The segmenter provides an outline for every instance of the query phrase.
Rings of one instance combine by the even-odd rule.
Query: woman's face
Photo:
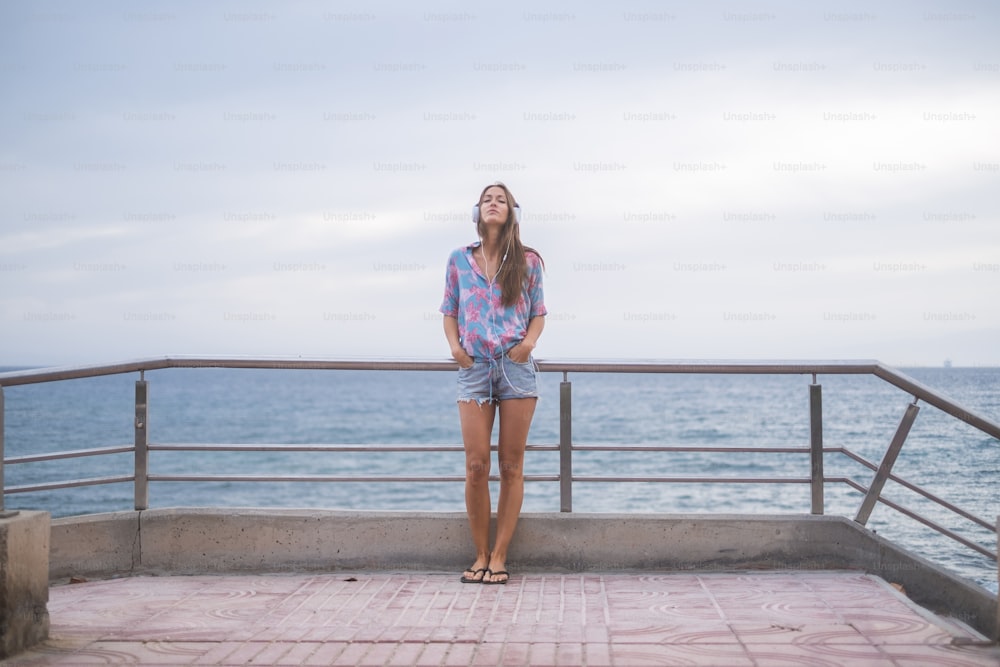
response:
[[[483,194],[480,203],[480,216],[483,222],[487,224],[504,224],[507,220],[510,212],[509,205],[505,191],[500,186],[490,186]]]

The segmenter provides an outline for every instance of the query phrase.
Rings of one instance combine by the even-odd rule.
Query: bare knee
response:
[[[468,459],[466,465],[466,478],[468,482],[475,484],[485,484],[489,482],[490,467],[490,463],[488,459],[485,460],[476,458],[477,459]]]
[[[503,482],[519,482],[523,480],[523,469],[520,461],[500,461],[500,477]]]

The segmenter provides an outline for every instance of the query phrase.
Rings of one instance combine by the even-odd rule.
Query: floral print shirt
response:
[[[491,284],[476,263],[472,253],[482,245],[478,241],[468,246],[460,247],[452,252],[447,263],[444,297],[440,310],[443,314],[457,319],[462,346],[469,355],[478,359],[495,358],[516,345],[525,337],[530,319],[547,314],[543,294],[541,258],[533,252],[526,251],[527,283],[518,301],[512,307],[504,307],[501,301],[502,291],[499,284]]]

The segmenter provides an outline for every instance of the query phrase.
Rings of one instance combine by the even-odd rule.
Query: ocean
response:
[[[459,445],[461,441],[452,372],[167,369],[148,372],[150,443]],[[653,445],[735,447],[809,446],[809,375],[681,375],[571,373],[575,445]],[[138,373],[4,388],[6,457],[133,443],[134,388]],[[463,484],[455,481],[284,483],[252,482],[153,482],[150,487],[150,507],[262,507],[464,511]],[[893,472],[939,497],[992,523],[1000,513],[1000,441],[924,403]],[[409,476],[462,476],[462,452],[386,452],[382,453],[306,452],[150,452],[151,474],[247,474]],[[810,513],[810,491],[807,484],[614,483],[577,481],[573,485],[574,512],[627,513]],[[766,477],[809,478],[807,454],[577,451],[572,455],[575,476]],[[912,396],[872,376],[822,375],[825,447],[846,447],[878,465]],[[878,533],[996,592],[996,563],[880,503],[867,524]],[[1000,368],[911,368],[902,372],[984,417],[1000,419]],[[133,509],[131,482],[7,495],[6,509],[43,509],[56,517]],[[7,487],[48,481],[133,474],[130,453],[5,466]],[[941,509],[892,481],[883,495],[996,552],[996,534]],[[540,397],[528,444],[558,444],[560,373],[540,373]],[[559,512],[559,483],[527,481],[523,512]],[[854,517],[863,496],[845,484],[826,484],[825,513]],[[826,477],[849,477],[867,486],[875,473],[839,454],[825,455]],[[557,452],[533,451],[527,454],[525,475],[556,475],[560,469]]]

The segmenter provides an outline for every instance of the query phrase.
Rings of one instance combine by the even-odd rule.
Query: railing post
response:
[[[5,511],[5,495],[6,491],[4,474],[5,444],[4,436],[5,432],[4,420],[5,410],[3,386],[0,386],[0,519],[13,517],[19,514],[19,510]]]
[[[144,372],[140,371],[140,380],[136,381],[135,394],[135,413],[134,432],[135,436],[134,467],[134,502],[135,510],[144,510],[148,508],[148,444],[147,383],[144,378]]]
[[[913,403],[909,404],[889,446],[854,520],[864,526],[867,522],[871,513],[890,474],[899,452],[920,409],[916,404],[916,398]]]
[[[4,471],[4,460],[5,456],[4,445],[4,412],[5,414],[3,387],[0,385],[0,516],[4,513],[5,492]]]
[[[563,380],[560,384],[560,443],[559,447],[560,455],[560,512],[572,512],[572,415],[571,382],[567,381],[567,372],[563,372]]]
[[[0,386],[0,519],[13,514],[5,511],[5,492],[4,469],[5,448],[4,437],[4,416],[5,412],[3,388],[4,387]]]
[[[811,476],[811,514],[820,515],[824,514],[824,463],[822,413],[822,396],[821,385],[816,383],[816,377],[814,374],[813,382],[810,386],[810,444]]]

